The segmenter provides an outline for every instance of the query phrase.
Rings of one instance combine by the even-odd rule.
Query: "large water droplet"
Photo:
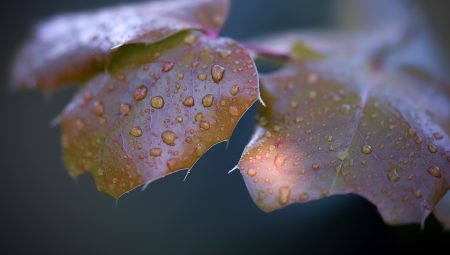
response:
[[[439,178],[441,178],[442,174],[441,176],[441,171],[439,167],[437,166],[432,166],[427,169],[427,172],[434,177]]]
[[[223,67],[219,65],[213,65],[211,69],[211,73],[213,81],[216,83],[220,82],[222,79],[224,75],[225,70],[224,67]]]
[[[400,177],[399,173],[398,172],[396,167],[390,167],[388,170],[387,175],[390,181],[395,182],[399,181]]]
[[[120,105],[120,113],[125,116],[128,115],[131,110],[131,105],[127,103],[124,103]]]
[[[252,169],[247,170],[247,175],[251,177],[254,177],[256,174],[257,173],[255,169],[251,168]]]
[[[369,145],[364,145],[363,147],[362,145],[361,151],[362,153],[367,154],[371,154],[372,152],[372,147]]]
[[[161,134],[161,137],[164,143],[170,146],[174,146],[175,145],[175,141],[178,137],[173,131],[169,130],[165,131]]]
[[[240,90],[239,86],[235,85],[230,89],[230,93],[232,96],[236,96],[239,92]]]
[[[213,103],[214,99],[213,95],[209,94],[208,94],[204,96],[202,100],[202,105],[205,107],[211,107]]]
[[[148,90],[146,86],[145,85],[141,85],[135,90],[134,95],[135,100],[139,100],[138,101],[145,99],[147,95]]]
[[[429,144],[428,146],[428,150],[432,153],[436,153],[437,151],[437,149],[435,145],[433,144]]]
[[[187,107],[191,107],[193,106],[195,102],[194,103],[194,98],[191,96],[187,97],[183,102],[183,105]]]
[[[275,156],[274,162],[275,166],[280,167],[282,167],[285,163],[287,159],[287,156],[283,154],[280,153]]]
[[[210,123],[207,121],[201,121],[200,124],[200,128],[201,128],[206,130],[210,128]]]
[[[160,96],[156,96],[151,99],[151,106],[157,109],[159,109],[163,108],[165,103],[164,104],[164,99]]]
[[[137,126],[138,127],[133,127],[130,131],[130,135],[135,136],[133,137],[138,137],[142,136],[142,130],[141,128]]]
[[[149,153],[151,156],[155,157],[159,157],[162,153],[162,149],[160,148],[152,148]]]

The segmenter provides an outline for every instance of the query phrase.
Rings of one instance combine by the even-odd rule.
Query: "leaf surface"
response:
[[[354,193],[364,197],[376,205],[384,220],[392,224],[421,223],[450,187],[450,98],[447,90],[434,82],[397,68],[379,69],[372,53],[383,53],[384,42],[365,47],[358,43],[349,56],[325,41],[318,45],[320,52],[313,53],[307,42],[293,40],[293,60],[279,71],[262,77],[262,98],[267,106],[260,109],[256,130],[251,141],[246,148],[238,165],[252,198],[259,207],[268,212],[295,203],[300,203],[336,194]]]
[[[136,187],[154,180],[181,169],[190,169],[199,158],[212,146],[229,138],[238,121],[245,112],[259,98],[258,77],[254,63],[246,49],[232,40],[224,38],[212,39],[198,32],[181,32],[154,44],[134,44],[122,47],[113,56],[107,72],[94,78],[79,92],[61,115],[61,124],[63,136],[64,159],[72,175],[76,176],[85,172],[91,172],[99,190],[116,197]]]
[[[71,83],[83,83],[104,70],[110,59],[112,52],[123,45],[133,43],[151,43],[156,42],[182,30],[195,29],[203,31],[208,34],[215,36],[224,23],[229,7],[229,0],[173,0],[162,2],[150,2],[119,6],[81,13],[59,15],[39,24],[34,30],[26,43],[19,52],[15,60],[12,75],[13,84],[19,88],[38,88],[44,90],[54,90]]]

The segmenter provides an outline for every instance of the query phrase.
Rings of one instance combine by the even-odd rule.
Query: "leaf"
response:
[[[256,130],[251,141],[246,148],[238,165],[253,200],[263,211],[271,211],[295,203],[300,203],[336,194],[354,193],[364,197],[376,205],[384,220],[391,224],[421,223],[450,187],[450,94],[435,82],[422,79],[399,68],[379,66],[377,53],[385,55],[387,49],[393,45],[383,40],[376,42],[367,41],[372,45],[354,43],[353,51],[351,45],[327,43],[324,38],[315,50],[304,41],[299,42],[309,47],[308,52],[321,51],[306,56],[324,56],[310,58],[293,51],[294,59],[279,71],[262,77],[262,97],[267,106],[260,110]]]
[[[79,92],[61,115],[61,125],[63,136],[64,159],[72,175],[76,176],[85,172],[91,172],[99,190],[116,197],[136,187],[182,169],[190,169],[194,164],[210,147],[229,138],[238,121],[245,112],[259,98],[258,77],[254,63],[246,49],[232,40],[224,38],[215,39],[209,38],[198,32],[183,31],[155,44],[133,44],[122,47],[113,56],[107,73],[98,76],[92,80]]]
[[[111,53],[124,45],[134,43],[153,43],[183,30],[196,29],[215,36],[223,24],[229,9],[229,0],[179,0],[178,1],[150,2],[119,6],[94,11],[56,16],[36,27],[27,42],[18,53],[13,68],[12,76],[13,84],[19,88],[37,88],[50,91],[71,83],[83,83],[102,71],[108,63],[111,57]]]

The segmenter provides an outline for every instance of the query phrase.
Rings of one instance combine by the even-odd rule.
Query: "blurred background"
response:
[[[227,149],[224,143],[214,147],[197,163],[187,181],[183,182],[184,172],[177,173],[153,183],[144,191],[136,190],[124,196],[117,202],[112,198],[98,192],[90,176],[86,175],[74,181],[67,174],[61,159],[60,132],[58,127],[51,128],[49,122],[60,112],[76,90],[73,86],[50,95],[34,91],[13,93],[8,90],[8,66],[15,51],[36,21],[64,11],[74,11],[100,7],[127,1],[109,0],[82,0],[72,1],[50,0],[2,0],[0,15],[2,38],[0,42],[0,115],[1,169],[0,254],[242,254],[341,254],[397,253],[412,250],[448,248],[450,236],[431,214],[422,228],[418,225],[395,227],[384,225],[374,206],[356,195],[336,196],[300,205],[294,205],[268,214],[261,211],[252,202],[239,173],[226,174],[237,162],[251,134],[257,105],[241,121]],[[336,10],[342,10],[342,1],[322,0],[318,1],[298,0],[234,0],[228,22],[221,34],[241,40],[246,40],[259,35],[293,29],[305,29],[330,28],[336,26],[341,16],[336,14]],[[448,63],[450,25],[448,13],[450,1],[415,1],[424,12],[439,53],[444,63]],[[442,70],[450,70],[447,65]]]

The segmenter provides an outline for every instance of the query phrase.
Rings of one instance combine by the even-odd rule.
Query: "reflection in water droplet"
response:
[[[211,107],[213,103],[214,99],[213,95],[209,94],[208,94],[204,96],[202,100],[202,103],[204,107]]]
[[[178,137],[173,131],[169,130],[165,131],[161,134],[161,137],[164,143],[170,146],[174,146],[175,145],[175,141]]]
[[[142,136],[142,131],[140,127],[133,127],[130,132],[130,136],[131,135],[135,137],[139,137]]]
[[[165,103],[163,98],[160,96],[156,96],[151,99],[151,106],[157,109],[159,109],[163,108]]]
[[[145,99],[145,98],[147,95],[148,90],[146,86],[145,85],[141,85],[135,90],[134,95],[135,100],[139,100],[138,101]]]
[[[217,83],[221,81],[224,75],[225,70],[224,67],[223,67],[219,65],[214,65],[213,67],[212,65],[211,72],[212,78],[215,83]]]
[[[131,110],[131,105],[127,103],[124,103],[120,105],[120,113],[125,116],[128,115]]]
[[[442,174],[441,176],[441,171],[439,167],[437,166],[432,166],[427,169],[427,172],[434,177],[439,178],[441,178]]]

